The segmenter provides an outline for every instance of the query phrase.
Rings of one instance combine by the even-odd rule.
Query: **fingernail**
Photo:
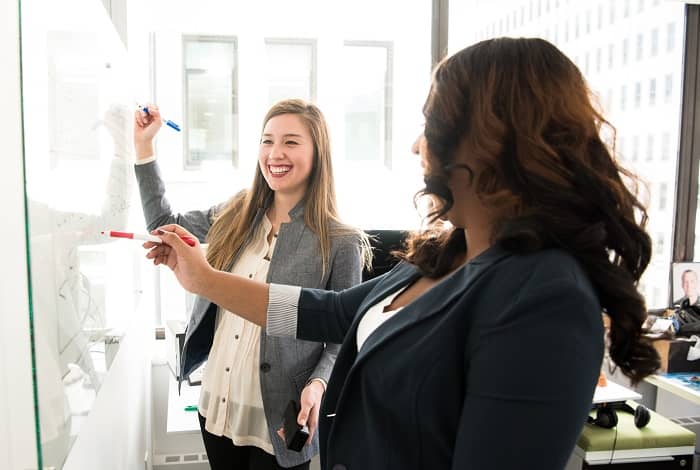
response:
[[[155,231],[157,232],[156,233],[160,235],[164,234],[165,232],[163,230],[159,229]]]

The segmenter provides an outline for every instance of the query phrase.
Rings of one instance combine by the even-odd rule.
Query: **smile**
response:
[[[292,167],[288,165],[280,165],[276,166],[268,165],[268,168],[271,174],[275,176],[282,176],[286,174],[290,171]]]

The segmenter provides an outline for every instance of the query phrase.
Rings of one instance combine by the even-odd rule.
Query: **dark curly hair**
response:
[[[655,349],[642,335],[642,324],[647,314],[644,300],[636,286],[651,258],[651,240],[644,228],[647,220],[646,210],[628,186],[636,192],[636,178],[616,162],[600,136],[605,129],[614,137],[615,130],[591,104],[590,92],[579,69],[552,44],[542,39],[500,38],[480,42],[445,59],[437,66],[424,110],[428,165],[424,188],[419,194],[433,195],[440,202],[430,216],[433,223],[446,214],[454,203],[446,182],[454,166],[456,149],[466,143],[471,161],[478,161],[483,170],[470,176],[480,201],[497,215],[492,241],[515,253],[526,253],[552,247],[567,251],[577,259],[593,284],[605,313],[610,317],[610,355],[626,375],[635,383],[659,368],[659,359]],[[417,266],[426,276],[439,277],[450,271],[456,258],[467,250],[462,228],[445,229],[434,223],[433,227],[411,235],[401,257]]]

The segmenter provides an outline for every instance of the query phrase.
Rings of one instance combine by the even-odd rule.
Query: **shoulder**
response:
[[[597,292],[588,275],[576,258],[572,255],[560,249],[546,249],[527,254],[516,254],[510,253],[493,266],[486,278],[486,282],[493,294],[499,296],[498,292],[509,292],[514,295],[510,296],[510,301],[515,303],[535,298],[542,300],[546,298],[559,298],[564,295],[570,299],[576,299],[589,305],[599,307],[599,301]]]
[[[534,283],[549,281],[573,282],[585,286],[590,286],[590,281],[587,275],[577,259],[572,255],[560,249],[545,249],[534,253],[524,254],[512,254],[506,258],[505,262],[508,269],[517,269],[522,273],[521,276]]]
[[[331,221],[329,225],[330,239],[334,249],[345,249],[353,247],[360,247],[367,236],[363,231],[352,226],[335,221]]]

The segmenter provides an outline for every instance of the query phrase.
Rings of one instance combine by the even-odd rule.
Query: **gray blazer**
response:
[[[317,432],[312,443],[300,452],[288,451],[276,431],[281,425],[283,412],[290,399],[299,399],[302,390],[309,379],[318,378],[328,381],[340,346],[290,338],[268,337],[263,328],[261,335],[260,358],[260,380],[263,404],[270,436],[278,463],[284,467],[295,466],[307,461],[319,452]],[[332,239],[330,269],[323,275],[317,236],[304,224],[302,202],[289,212],[291,222],[281,225],[269,269],[267,282],[333,290],[341,290],[360,283],[362,268],[359,241],[353,236]],[[203,211],[192,211],[182,214],[173,214],[165,195],[165,188],[156,162],[135,166],[144,214],[149,231],[167,223],[176,223],[186,228],[203,243],[219,205]],[[181,379],[187,377],[192,371],[206,360],[213,341],[215,321],[218,306],[203,297],[196,297],[187,328],[181,360]],[[263,217],[265,210],[260,209],[250,229],[250,234]],[[231,269],[241,252],[234,256],[227,269]]]

